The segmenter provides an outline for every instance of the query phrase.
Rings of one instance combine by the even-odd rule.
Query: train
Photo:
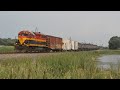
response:
[[[83,51],[94,50],[98,50],[99,48],[99,46],[92,44],[80,43],[80,42],[69,39],[66,39],[50,35],[44,34],[40,32],[34,32],[27,30],[23,30],[18,33],[18,38],[16,42],[15,43],[15,51],[18,52],[53,52],[62,51],[60,52],[65,51]]]

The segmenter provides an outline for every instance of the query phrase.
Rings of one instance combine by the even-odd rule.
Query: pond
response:
[[[120,55],[104,55],[106,56],[99,57],[98,60],[98,67],[108,69],[109,68],[113,68],[118,67],[118,64],[120,67]]]

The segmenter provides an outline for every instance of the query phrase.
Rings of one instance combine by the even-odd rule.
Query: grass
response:
[[[100,51],[92,51],[74,52],[68,52],[60,53],[56,55],[43,56],[39,56],[32,58],[28,57],[14,58],[4,60],[0,60],[0,78],[3,79],[107,79],[120,78],[120,63],[118,66],[116,70],[114,70],[112,64],[110,69],[106,70],[98,68],[96,63],[96,58],[104,54],[120,54],[120,51],[106,50],[108,51],[102,50]]]
[[[14,46],[0,46],[0,53],[13,52],[14,50]]]

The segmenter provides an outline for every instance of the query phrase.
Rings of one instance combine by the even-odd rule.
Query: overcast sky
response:
[[[36,26],[37,27],[39,32],[46,34],[52,35],[64,38],[70,38],[71,36],[72,40],[75,40],[81,42],[91,43],[99,45],[107,46],[108,44],[109,39],[113,36],[120,36],[120,12],[118,11],[0,11],[0,38],[15,38],[16,35],[17,37],[18,32],[24,29],[27,29],[31,31],[35,31]]]

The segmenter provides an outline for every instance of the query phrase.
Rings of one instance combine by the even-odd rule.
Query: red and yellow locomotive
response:
[[[43,50],[41,51],[47,50],[47,48],[46,35],[42,34],[39,32],[31,32],[27,30],[23,30],[25,31],[20,31],[18,34],[18,41],[16,43],[15,48],[17,51],[21,51],[25,52],[29,51],[27,52],[32,51],[39,51]]]
[[[40,52],[46,51],[44,52],[48,51],[49,52],[50,50],[55,51],[61,51],[62,49],[62,43],[63,45],[62,40],[62,38],[52,36],[48,35],[42,34],[39,32],[31,32],[27,30],[22,30],[24,31],[20,31],[18,34],[18,40],[15,45],[15,50],[19,52],[37,52],[35,51]]]

